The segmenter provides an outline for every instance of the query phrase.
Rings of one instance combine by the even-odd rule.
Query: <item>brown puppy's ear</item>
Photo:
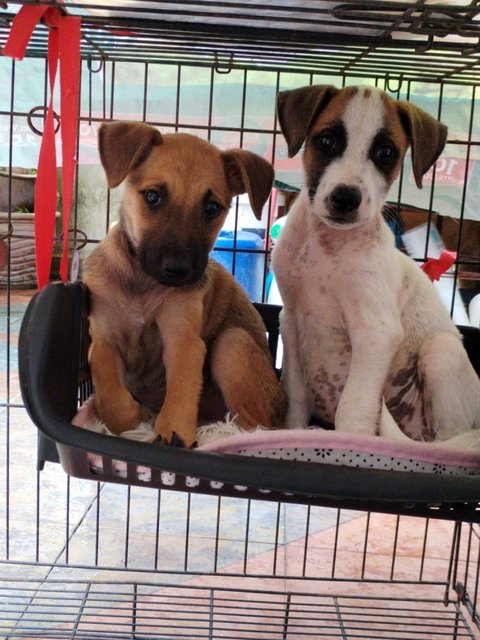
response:
[[[162,143],[162,137],[159,131],[153,127],[144,123],[130,122],[113,122],[102,124],[98,132],[99,142],[99,152],[101,161],[107,177],[108,185],[111,188],[118,186],[132,169],[136,167],[148,157],[153,146]]]
[[[257,219],[261,220],[262,209],[270,194],[274,177],[274,171],[271,164],[258,155],[251,152],[238,149],[234,149],[222,153],[226,177],[232,196],[247,192],[249,197],[250,204]]]
[[[316,117],[326,106],[333,96],[338,92],[337,88],[331,85],[312,85],[292,90],[280,92],[277,97],[277,112],[281,130],[287,142],[289,157],[293,157],[300,149]]]
[[[446,126],[415,105],[405,101],[399,101],[397,104],[399,115],[411,147],[412,163],[413,172],[416,184],[418,188],[422,188],[422,179],[424,175],[435,162],[438,158],[445,146],[448,130]]]

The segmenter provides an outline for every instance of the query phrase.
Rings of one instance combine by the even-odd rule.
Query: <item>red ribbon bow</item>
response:
[[[455,263],[457,256],[457,252],[443,250],[439,258],[436,259],[432,258],[428,259],[420,268],[427,274],[431,281],[439,280],[442,274],[445,272]]]
[[[42,5],[26,5],[21,7],[13,22],[7,43],[4,48],[4,54],[17,60],[22,60],[34,29],[42,17],[50,28],[48,40],[48,62],[50,97],[39,156],[37,177],[35,191],[35,251],[38,289],[42,288],[49,282],[54,245],[57,194],[55,136],[53,98],[58,62],[60,62],[60,125],[62,145],[62,210],[63,246],[60,267],[60,274],[64,283],[68,280],[68,236],[74,177],[75,175],[79,109],[80,51],[81,18],[69,16],[61,8]]]

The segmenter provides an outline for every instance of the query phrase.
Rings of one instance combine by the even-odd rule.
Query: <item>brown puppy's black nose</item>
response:
[[[329,204],[332,214],[339,214],[339,215],[351,213],[352,211],[357,210],[360,205],[362,199],[360,190],[357,187],[341,184],[335,187],[328,198]]]
[[[138,257],[141,268],[160,283],[167,286],[183,286],[195,283],[202,277],[208,262],[208,253],[210,248],[205,243],[192,241],[188,242],[166,244],[161,235],[149,234],[141,244],[138,251]]]
[[[192,275],[192,264],[190,260],[179,257],[172,258],[165,258],[162,265],[162,270],[166,280],[171,282],[177,284],[187,281]]]

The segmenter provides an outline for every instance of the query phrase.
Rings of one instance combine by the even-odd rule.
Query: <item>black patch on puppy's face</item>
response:
[[[329,125],[324,127],[319,131],[314,133],[307,141],[308,150],[306,154],[306,161],[309,165],[306,172],[307,176],[307,184],[310,201],[313,202],[321,179],[326,169],[331,162],[337,158],[341,157],[347,148],[348,141],[347,132],[344,125],[341,121],[337,121]]]
[[[394,142],[392,137],[386,129],[382,129],[375,136],[369,150],[369,158],[374,164],[378,171],[385,177],[387,184],[392,184],[397,168],[400,155],[400,151]]]

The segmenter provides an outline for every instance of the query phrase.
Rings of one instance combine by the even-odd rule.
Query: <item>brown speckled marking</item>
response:
[[[333,234],[330,228],[318,218],[311,219],[311,231],[326,256],[333,257],[342,251],[347,246],[352,244],[352,239],[348,231],[344,233],[337,231]],[[376,247],[381,235],[383,222],[379,216],[377,219],[371,220],[369,224],[363,228],[358,236],[361,241],[361,249],[363,254],[371,253]]]
[[[309,241],[307,240],[301,247],[295,259],[300,264],[307,265],[309,260]]]
[[[419,355],[416,351],[409,356],[404,366],[389,375],[387,382],[386,404],[392,416],[404,433],[415,440],[430,442],[435,439],[435,428],[432,422],[432,402],[425,397],[425,383],[419,367]]]
[[[314,217],[311,222],[312,231],[323,251],[326,256],[334,256],[337,252],[340,249],[347,244],[348,240],[344,239],[340,233],[337,238],[334,237],[322,221]]]
[[[418,365],[418,355],[412,354],[408,361],[406,366],[396,372],[394,372],[389,375],[388,382],[394,387],[403,387],[409,383],[411,384],[416,373]]]
[[[344,379],[340,374],[335,374],[330,377],[327,371],[324,367],[320,366],[316,370],[307,386],[314,415],[319,419],[328,421],[333,419],[336,407],[344,387],[343,383]]]

